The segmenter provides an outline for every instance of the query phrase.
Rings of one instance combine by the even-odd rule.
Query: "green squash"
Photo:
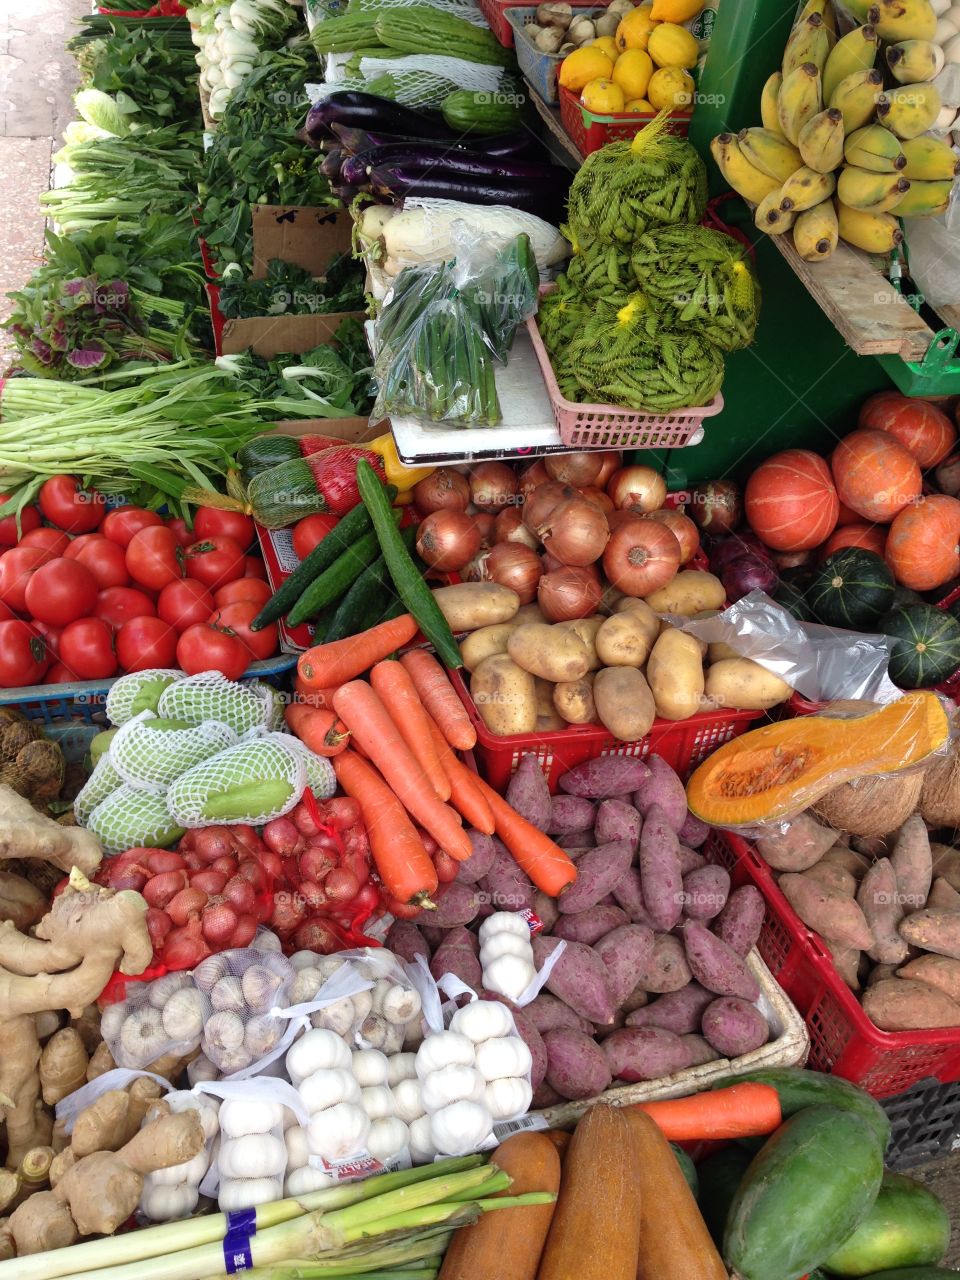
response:
[[[798,621],[813,621],[813,614],[804,590],[791,582],[782,581],[771,597]]]
[[[884,1269],[938,1264],[943,1259],[950,1241],[950,1218],[942,1202],[918,1181],[887,1171],[877,1199],[867,1216],[848,1239],[823,1262],[824,1268],[833,1275],[848,1277],[863,1277]]]
[[[889,668],[890,678],[903,689],[932,688],[954,673],[960,665],[960,623],[946,611],[927,604],[916,604],[892,611],[878,621],[876,629],[895,640]]]
[[[872,631],[879,618],[892,609],[895,590],[894,577],[882,557],[873,552],[858,547],[843,547],[829,556],[818,569],[806,591],[806,598],[817,619],[826,625],[851,630]]]

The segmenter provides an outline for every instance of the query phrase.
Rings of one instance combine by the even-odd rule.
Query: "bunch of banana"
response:
[[[755,207],[755,226],[771,235],[791,233],[796,250],[806,262],[828,258],[840,239],[869,252],[887,253],[903,240],[899,218],[934,216],[945,212],[960,162],[949,144],[929,133],[941,112],[940,94],[932,82],[944,66],[944,52],[934,41],[938,20],[931,0],[844,0],[844,7],[860,24],[838,38],[833,0],[807,0],[797,17],[784,48],[782,66],[766,80],[760,99],[761,126],[716,136],[710,150],[727,183]]]

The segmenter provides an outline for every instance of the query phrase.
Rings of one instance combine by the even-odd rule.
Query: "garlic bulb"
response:
[[[194,987],[178,989],[170,995],[163,1007],[161,1013],[163,1028],[172,1041],[179,1043],[193,1043],[198,1041],[204,1026],[203,1016],[204,1012],[202,995]]]
[[[244,1136],[227,1140],[221,1143],[218,1156],[218,1164],[221,1174],[228,1178],[250,1177],[254,1178],[269,1177],[283,1174],[286,1168],[287,1154],[284,1142],[272,1133],[249,1133]]]
[[[297,1196],[336,1185],[336,1179],[330,1175],[308,1165],[304,1165],[288,1172],[284,1185],[284,1193],[288,1196]]]
[[[283,1121],[283,1108],[278,1104],[252,1098],[246,1098],[241,1101],[236,1099],[227,1099],[222,1102],[219,1111],[220,1127],[226,1138],[237,1137],[254,1133],[266,1133],[274,1129],[281,1129]]]
[[[215,1011],[241,1012],[246,1008],[240,979],[231,975],[222,978],[215,984],[210,993],[211,1005]]]
[[[424,1115],[409,1123],[409,1143],[411,1158],[416,1165],[431,1162],[438,1153],[433,1140],[431,1128],[431,1117]]]
[[[312,1114],[340,1103],[360,1104],[361,1090],[354,1076],[348,1069],[340,1068],[319,1070],[299,1083],[298,1091],[308,1112]]]
[[[218,1206],[222,1212],[232,1212],[281,1199],[283,1192],[283,1180],[280,1176],[273,1178],[255,1178],[221,1181],[218,1193]]]
[[[156,1182],[148,1173],[144,1178],[144,1183],[138,1207],[144,1216],[155,1222],[166,1222],[188,1217],[197,1204],[199,1199],[198,1186],[183,1182],[170,1186]]]
[[[396,1155],[408,1145],[409,1133],[407,1125],[401,1120],[395,1117],[384,1117],[373,1121],[366,1143],[367,1150],[378,1160],[385,1161]]]
[[[416,1053],[416,1069],[418,1076],[422,1079],[427,1075],[444,1067],[457,1065],[472,1066],[475,1058],[474,1044],[465,1036],[452,1031],[440,1031],[426,1038]]]
[[[493,1121],[490,1111],[483,1104],[464,1099],[433,1113],[430,1118],[430,1132],[433,1143],[439,1153],[454,1156],[464,1155],[476,1151],[492,1133]]]
[[[375,1049],[355,1050],[352,1054],[352,1067],[353,1073],[359,1085],[363,1088],[387,1083],[389,1072],[389,1060],[385,1054]]]
[[[523,959],[529,959],[532,954],[532,947],[528,938],[523,938],[512,932],[491,935],[481,948],[479,957],[482,966],[487,967],[494,961],[505,955],[517,956]]]
[[[526,1079],[513,1077],[492,1080],[486,1087],[483,1100],[495,1121],[514,1119],[526,1113],[532,1099],[532,1087]]]
[[[516,1035],[488,1040],[478,1046],[476,1054],[476,1063],[478,1071],[488,1081],[505,1077],[515,1077],[524,1076],[531,1070],[532,1062],[531,1053],[525,1042]]]
[[[193,988],[189,973],[183,972],[176,972],[164,975],[150,983],[148,998],[149,1003],[155,1008],[162,1009],[174,994],[184,989]]]
[[[271,1008],[282,985],[282,978],[265,965],[253,964],[245,970],[241,982],[243,997],[248,1007],[256,1012],[265,1012]]]
[[[311,1001],[316,995],[322,983],[319,971],[313,967],[303,967],[298,970],[289,990],[289,1004],[294,1005]]]
[[[311,1152],[328,1160],[342,1160],[354,1155],[364,1147],[370,1130],[370,1120],[361,1107],[348,1103],[339,1103],[313,1115],[307,1133]]]
[[[502,955],[483,969],[483,979],[485,988],[514,1001],[518,1000],[536,976],[536,970],[533,963],[515,955]]]
[[[486,1083],[482,1075],[473,1067],[452,1065],[431,1073],[423,1079],[421,1091],[423,1105],[428,1112],[439,1110],[455,1102],[466,1099],[477,1102],[482,1101]]]
[[[295,1042],[287,1052],[285,1061],[288,1074],[292,1082],[297,1085],[308,1076],[320,1070],[332,1068],[340,1068],[348,1070],[351,1066],[351,1052],[340,1036],[327,1029],[311,1029]]]
[[[397,1116],[408,1124],[425,1114],[420,1082],[415,1078],[407,1078],[399,1081],[391,1087]]]
[[[530,932],[527,922],[519,915],[513,912],[495,912],[484,920],[480,927],[478,937],[482,947],[491,936],[503,933],[512,933],[519,937],[524,938],[529,942]]]
[[[476,1044],[494,1038],[507,1036],[513,1034],[514,1026],[511,1012],[500,1001],[476,1000],[455,1011],[450,1023],[450,1029],[466,1036]]]
[[[403,1052],[388,1058],[388,1068],[387,1083],[393,1087],[403,1079],[416,1078],[416,1057],[415,1053]]]
[[[297,1123],[284,1131],[284,1140],[287,1152],[287,1168],[288,1174],[297,1169],[307,1166],[309,1161],[309,1150],[306,1131]]]

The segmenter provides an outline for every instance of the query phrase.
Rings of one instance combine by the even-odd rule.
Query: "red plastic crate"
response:
[[[506,48],[514,48],[514,35],[513,30],[505,15],[506,10],[517,6],[520,0],[477,0],[477,5],[498,42]],[[573,8],[603,8],[610,0],[605,0],[599,5],[596,0],[568,0]]]
[[[730,871],[734,887],[752,883],[763,895],[768,906],[758,945],[763,960],[806,1021],[810,1037],[809,1067],[848,1079],[880,1099],[901,1093],[920,1081],[932,1077],[944,1083],[960,1080],[960,1028],[896,1032],[882,1032],[870,1021],[853,992],[843,982],[822,939],[803,924],[778,887],[770,869],[749,843],[732,833],[712,833],[705,849],[707,856]]]
[[[559,90],[560,118],[564,128],[581,153],[585,157],[611,142],[619,140],[631,140],[656,117],[656,112],[646,115],[634,112],[622,112],[607,114],[600,114],[592,112],[582,105],[577,94],[560,85]],[[687,137],[692,111],[671,114],[664,131],[683,137]]]

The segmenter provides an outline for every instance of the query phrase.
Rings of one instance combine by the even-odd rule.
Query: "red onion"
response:
[[[442,510],[464,511],[470,499],[470,487],[466,477],[451,468],[439,467],[430,475],[413,486],[412,493],[414,504],[424,516]]]
[[[340,867],[330,872],[324,883],[324,888],[328,897],[335,901],[351,901],[359,891],[361,882],[354,872],[346,868]]]
[[[544,616],[551,622],[571,620],[592,615],[596,612],[602,593],[595,573],[590,573],[590,568],[566,567],[544,575],[540,580],[537,593],[539,606]]]
[[[149,906],[162,909],[166,909],[168,905],[180,891],[189,887],[190,882],[186,869],[182,869],[163,872],[154,876],[144,885],[142,893]]]
[[[299,832],[307,838],[318,835],[319,829],[309,807],[304,802],[300,802],[293,810],[290,815]]]
[[[567,566],[580,567],[594,563],[602,554],[609,537],[609,531],[605,514],[596,505],[581,497],[576,497],[567,500],[558,505],[536,531],[543,541],[547,551],[558,558]]]
[[[361,886],[352,903],[357,911],[375,911],[379,905],[379,893],[376,885],[369,880]]]
[[[277,894],[270,920],[271,927],[281,934],[287,934],[291,932],[301,923],[307,906],[297,895],[290,893]]]
[[[686,506],[686,512],[701,530],[710,534],[731,532],[738,526],[742,518],[742,499],[739,487],[731,481],[712,481],[705,484],[693,486]]]
[[[234,855],[225,855],[208,866],[210,870],[219,872],[224,875],[225,879],[228,879],[237,872],[238,867],[238,863]]]
[[[664,525],[638,515],[634,520],[622,524],[611,537],[603,556],[603,569],[610,583],[630,596],[642,597],[666,585],[677,573],[680,563],[680,544],[672,532]]]
[[[165,908],[168,914],[176,925],[186,925],[191,916],[198,914],[207,905],[208,895],[199,889],[191,887],[181,889],[167,904]]]
[[[462,512],[446,510],[433,513],[425,518],[419,527],[416,544],[418,553],[428,566],[441,572],[460,571],[478,551],[481,540],[480,530],[476,526],[474,518]]]
[[[650,466],[636,465],[623,468],[613,473],[607,484],[607,492],[618,509],[630,507],[645,513],[658,509],[662,506],[666,496],[666,484],[662,476]]]
[[[520,473],[518,480],[518,492],[525,501],[536,487],[548,481],[550,477],[546,469],[543,459],[538,459]]]
[[[210,945],[219,949],[232,941],[238,920],[238,916],[235,910],[227,903],[219,903],[207,908],[203,913],[201,919],[201,927],[204,938]]]
[[[173,926],[173,922],[164,910],[150,907],[144,914],[149,936],[155,952],[159,951]]]
[[[350,797],[335,797],[321,805],[321,812],[325,821],[335,829],[344,831],[360,822],[361,818],[361,811],[358,802]]]
[[[594,485],[603,467],[603,459],[600,454],[593,452],[577,452],[563,455],[551,455],[544,459],[544,466],[551,479],[577,487]]]
[[[438,880],[441,884],[451,883],[457,878],[459,863],[443,850],[439,850],[433,858],[434,865]]]
[[[294,935],[294,943],[297,950],[309,950],[319,954],[329,954],[340,949],[341,945],[339,939],[329,923],[321,919],[311,918],[300,925]]]
[[[145,866],[155,875],[184,868],[186,864],[184,859],[179,853],[172,850],[157,849],[144,850],[144,855],[140,861],[140,865]]]
[[[496,513],[506,506],[515,504],[517,500],[517,478],[512,468],[503,463],[495,462],[483,462],[472,468],[469,479],[469,485],[471,501],[482,510]]]
[[[328,850],[315,847],[311,847],[301,854],[299,861],[300,874],[305,878],[319,884],[336,865],[336,857]]]
[[[263,829],[263,840],[268,849],[282,857],[297,853],[303,846],[303,837],[291,819],[287,817],[279,817],[266,823]]]
[[[228,877],[213,869],[207,869],[196,873],[191,877],[190,885],[211,896],[216,896],[222,893],[224,887],[227,882]]]
[[[494,545],[506,542],[518,543],[528,547],[532,550],[536,550],[539,546],[538,540],[523,522],[523,513],[520,507],[511,507],[506,509],[496,517],[494,527]]]
[[[223,891],[224,898],[241,913],[249,913],[255,909],[257,892],[252,883],[239,875],[227,882]]]
[[[251,858],[245,858],[240,861],[235,879],[247,881],[253,885],[256,890],[264,890],[266,886],[266,878],[263,869],[259,863]]]
[[[779,576],[773,566],[757,557],[749,555],[743,555],[730,561],[723,569],[721,579],[729,601],[734,602],[755,589],[770,594],[779,586]]]
[[[521,605],[531,603],[536,595],[538,583],[544,571],[536,552],[524,545],[507,542],[498,544],[487,554],[484,568],[486,579],[513,590],[519,596]]]
[[[250,915],[241,915],[238,921],[230,942],[231,947],[240,948],[248,946],[253,940],[256,934],[257,924],[257,919]]]
[[[254,854],[257,861],[267,876],[273,879],[279,879],[282,875],[283,865],[283,861],[280,855],[270,850],[265,850],[261,853]]]
[[[170,970],[181,970],[195,967],[212,952],[202,936],[200,915],[193,915],[185,925],[172,931],[168,936],[163,949],[163,962]]]
[[[772,553],[753,533],[743,533],[712,541],[709,556],[711,568],[715,573],[719,573],[732,561],[745,555],[773,565]]]
[[[545,521],[556,506],[561,502],[577,495],[577,491],[570,486],[565,486],[553,481],[548,481],[535,489],[528,498],[523,510],[523,521],[526,527],[535,533],[538,527]]]
[[[197,853],[204,862],[212,863],[221,857],[232,852],[235,846],[233,834],[227,826],[212,826],[197,830],[194,841],[194,846]]]

